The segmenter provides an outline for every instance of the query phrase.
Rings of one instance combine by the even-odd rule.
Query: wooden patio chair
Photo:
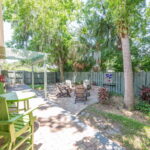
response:
[[[87,100],[87,92],[85,88],[81,85],[77,86],[76,85],[75,92],[75,105],[77,101],[83,101],[85,104]]]
[[[65,86],[58,84],[56,85],[59,91],[59,94],[58,92],[57,97],[71,97],[69,89]]]
[[[66,80],[65,83],[65,85],[68,89],[71,94],[72,91],[72,84],[71,80]]]
[[[9,114],[7,103],[5,99],[5,98],[0,97],[0,139],[1,137],[4,141],[2,145],[0,145],[0,150],[14,150],[18,149],[22,145],[26,147],[23,149],[29,150],[33,150],[33,138],[34,126],[34,122],[35,118],[33,117],[32,112],[35,109],[31,109],[27,111],[22,114],[12,113],[14,114]]]

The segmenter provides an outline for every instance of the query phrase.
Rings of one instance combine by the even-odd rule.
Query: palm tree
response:
[[[129,42],[129,38],[128,34],[122,34],[120,35],[121,39],[123,53],[123,57],[124,73],[124,89],[125,87],[124,92],[125,90],[124,97],[124,102],[125,106],[129,109],[132,109],[134,105],[134,97],[133,82],[133,74],[131,61],[130,46]]]

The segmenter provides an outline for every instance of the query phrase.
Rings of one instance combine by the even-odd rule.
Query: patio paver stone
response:
[[[64,109],[57,104],[52,101],[49,100],[47,101],[43,98],[39,96],[38,97],[30,100],[30,103],[31,107],[42,103],[45,104],[39,107],[38,108],[38,109],[34,111],[34,114],[37,118],[38,123],[36,122],[34,137],[35,150],[125,150],[125,149],[109,139],[103,135],[97,130],[96,129],[91,127],[80,121],[77,117],[67,110]],[[32,92],[32,89],[28,89],[26,85],[24,90],[31,90]],[[24,88],[20,86],[18,90],[22,89],[23,90]],[[14,87],[11,91],[15,89],[18,89]]]

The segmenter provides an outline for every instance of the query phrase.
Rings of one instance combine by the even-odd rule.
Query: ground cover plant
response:
[[[135,109],[140,111],[144,113],[149,115],[150,117],[150,104],[144,101],[141,101],[141,100],[135,105]]]

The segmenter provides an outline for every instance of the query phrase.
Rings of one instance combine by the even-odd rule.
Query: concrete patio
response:
[[[56,86],[57,85],[49,85],[48,88],[48,100],[53,102],[57,104],[61,107],[75,115],[79,114],[80,112],[88,106],[90,105],[98,102],[98,94],[97,96],[98,88],[100,87],[96,86],[92,86],[92,89],[89,90],[90,94],[90,95],[87,99],[87,101],[85,105],[83,102],[79,102],[75,104],[75,100],[74,89],[71,93],[71,97],[58,97],[56,96],[59,91],[58,90]],[[44,92],[43,90],[40,90],[36,91],[36,93],[44,97]]]
[[[124,148],[120,146],[103,135],[97,130],[81,122],[75,114],[77,113],[77,108],[80,105],[80,110],[84,108],[86,106],[90,104],[90,102],[85,105],[80,103],[74,104],[73,100],[69,105],[73,105],[76,109],[72,109],[75,111],[72,111],[72,112],[61,107],[62,103],[58,103],[59,99],[58,101],[53,101],[56,99],[50,99],[46,100],[40,96],[42,94],[35,91],[37,93],[37,97],[30,100],[30,106],[33,107],[38,106],[41,104],[45,104],[39,107],[34,112],[34,114],[37,118],[37,122],[36,120],[35,127],[34,140],[35,150],[123,150]],[[22,90],[33,91],[32,89],[31,89],[27,86],[17,86],[10,89],[11,91],[18,90]],[[74,107],[67,107],[67,108],[71,109]],[[62,101],[66,99],[64,98],[63,97]],[[68,100],[65,101],[69,101],[69,98]],[[23,150],[23,148],[20,149]]]

